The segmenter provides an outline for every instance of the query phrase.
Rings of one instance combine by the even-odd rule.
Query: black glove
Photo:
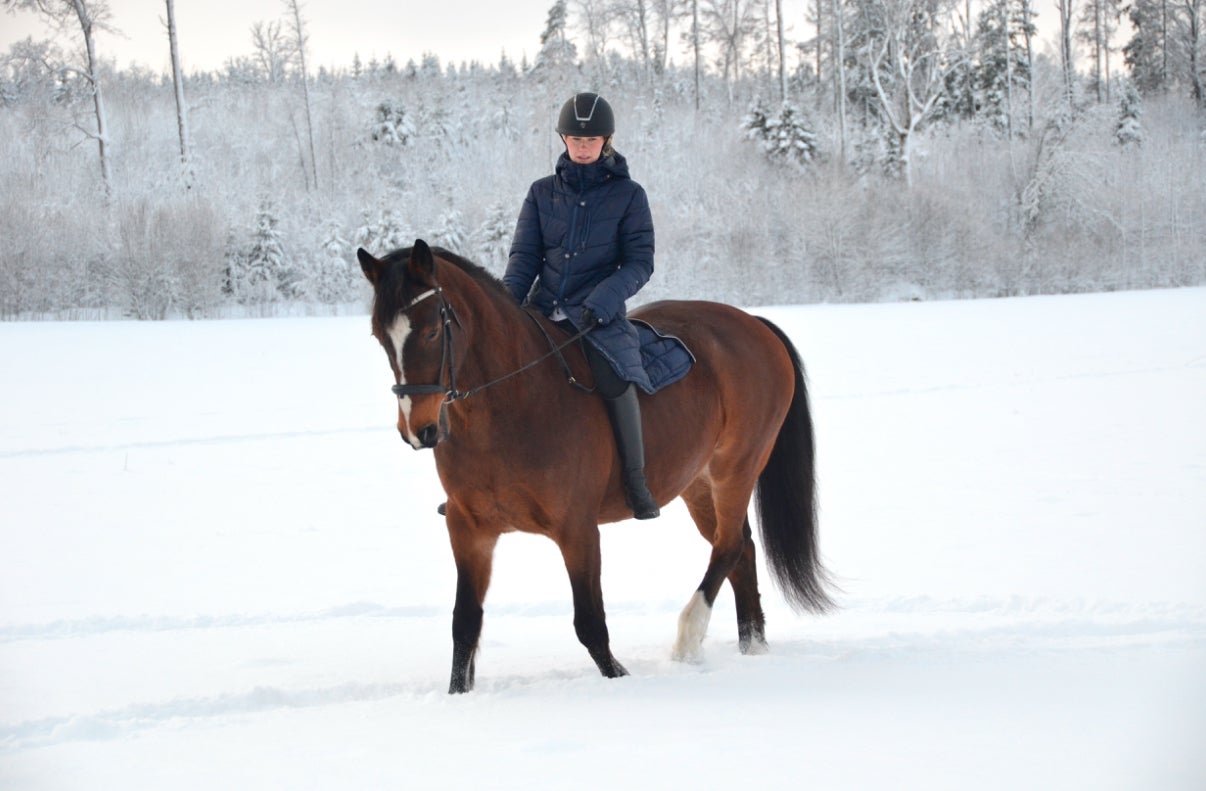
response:
[[[585,307],[581,314],[581,321],[584,328],[592,328],[596,326],[600,326],[605,323],[602,318],[597,316],[591,308]]]

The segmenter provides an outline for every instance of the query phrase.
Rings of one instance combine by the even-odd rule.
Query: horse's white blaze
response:
[[[696,592],[680,615],[678,634],[672,653],[673,660],[696,663],[703,660],[702,642],[706,634],[713,608],[707,603],[701,590]]]
[[[406,315],[399,315],[387,331],[393,345],[399,376],[399,384],[406,384],[405,373],[403,362],[403,351],[405,342],[411,331],[410,321]],[[405,440],[416,448],[421,448],[421,442],[414,433],[410,418],[412,399],[408,396],[398,396],[399,404],[405,426]]]

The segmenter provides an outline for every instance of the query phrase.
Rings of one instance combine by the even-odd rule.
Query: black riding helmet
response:
[[[556,131],[560,134],[579,137],[611,137],[615,131],[614,115],[611,107],[603,98],[594,93],[584,92],[575,95],[563,105],[560,113]]]

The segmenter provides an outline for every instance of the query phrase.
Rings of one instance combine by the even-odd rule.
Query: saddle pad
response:
[[[694,355],[679,338],[661,332],[643,320],[629,319],[638,331],[642,364],[649,377],[652,387],[648,392],[651,394],[683,378],[689,371],[695,360]]]

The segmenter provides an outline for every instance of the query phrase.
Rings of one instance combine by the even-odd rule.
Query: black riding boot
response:
[[[622,465],[623,477],[627,504],[637,519],[650,519],[660,516],[659,507],[648,490],[644,473],[644,450],[640,408],[635,385],[630,383],[618,397],[605,399]]]

